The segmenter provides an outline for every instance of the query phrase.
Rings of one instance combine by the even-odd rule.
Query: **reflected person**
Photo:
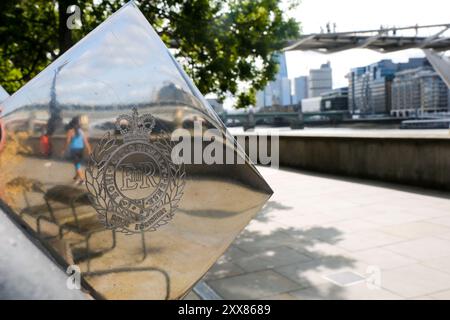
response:
[[[87,135],[81,127],[80,122],[80,117],[76,116],[70,121],[66,135],[66,139],[65,144],[62,151],[63,156],[69,147],[70,157],[74,164],[75,170],[75,176],[73,177],[74,183],[80,185],[84,183],[84,178],[82,173],[81,164],[83,156],[84,149],[87,149],[88,153],[91,154],[91,147],[88,140]]]

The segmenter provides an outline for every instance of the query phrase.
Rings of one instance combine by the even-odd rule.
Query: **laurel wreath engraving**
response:
[[[108,221],[108,212],[114,211],[121,217],[126,217],[125,221],[130,222],[136,222],[135,218],[131,216],[125,209],[117,206],[109,199],[103,183],[104,171],[107,164],[113,151],[119,147],[116,140],[108,131],[97,144],[91,154],[85,174],[86,187],[89,192],[89,198],[92,205],[97,212],[99,220],[106,228],[127,234],[134,234],[142,230],[134,231],[134,232],[123,225]],[[171,151],[173,147],[173,143],[167,136],[151,143],[157,148],[162,151],[163,156],[166,157],[170,178],[170,182],[165,195],[155,207],[169,206],[167,213],[147,229],[142,231],[154,231],[161,226],[167,224],[173,217],[182,197],[185,184],[185,169],[183,164],[179,165],[174,163],[171,159]]]

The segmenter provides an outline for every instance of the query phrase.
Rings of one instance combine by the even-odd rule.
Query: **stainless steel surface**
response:
[[[0,116],[6,128],[6,142],[0,157],[0,197],[70,264],[75,263],[80,267],[87,282],[100,294],[107,298],[177,299],[182,297],[201,278],[270,197],[272,191],[241,149],[234,141],[215,113],[169,52],[135,4],[131,2],[118,11],[3,103],[3,112]],[[168,165],[169,182],[163,184],[167,159],[161,161],[146,160],[154,170],[149,176],[156,185],[151,188],[131,187],[122,196],[137,204],[138,199],[168,200],[167,219],[157,228],[152,228],[151,221],[142,230],[134,228],[134,232],[126,232],[117,224],[109,223],[115,213],[133,216],[139,223],[144,215],[153,212],[143,205],[141,212],[134,212],[129,205],[121,201],[110,207],[108,200],[116,199],[110,194],[103,203],[102,197],[89,198],[86,185],[74,186],[74,167],[71,161],[60,155],[66,139],[66,126],[75,117],[79,117],[82,131],[94,149],[94,162],[84,163],[83,168],[93,168],[94,175],[87,174],[87,186],[101,193],[108,177],[99,178],[96,171],[116,150],[123,150],[125,143],[132,143],[135,149],[142,136],[128,141],[114,124],[120,115],[132,115],[134,107],[140,115],[150,114],[156,121],[144,144],[160,149],[165,157],[170,148],[161,147],[176,129],[184,128],[189,141],[203,138],[193,127],[194,123],[201,123],[201,130],[218,129],[207,133],[208,139],[214,138],[223,148],[222,160],[228,152],[235,156],[234,163]],[[123,167],[116,166],[116,176],[134,180],[142,179],[142,175],[128,176]],[[164,184],[164,199],[149,197]],[[138,156],[127,159],[131,166],[142,162]],[[139,156],[148,156],[155,150],[148,146],[148,150]],[[202,142],[200,154],[206,149],[208,142]],[[167,185],[176,181],[175,189]],[[177,187],[182,190],[171,194]]]

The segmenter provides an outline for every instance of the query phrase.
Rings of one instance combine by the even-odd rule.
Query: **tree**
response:
[[[53,49],[59,47],[54,32],[57,28],[57,23],[56,14],[52,2],[43,0],[31,1],[23,1],[19,2],[8,0],[1,0],[0,6],[0,84],[10,93],[15,91],[32,78],[50,62],[50,60],[55,59],[57,56]]]
[[[167,46],[173,48],[175,55],[192,78],[202,93],[215,93],[222,99],[227,93],[238,97],[237,107],[244,107],[254,103],[256,90],[262,89],[268,81],[273,79],[277,71],[277,60],[275,55],[288,40],[299,37],[299,24],[293,19],[288,17],[280,7],[283,0],[143,0],[135,1]],[[1,0],[0,5],[0,84],[11,93],[28,81],[52,61],[123,5],[125,0],[112,1],[102,0],[61,0],[57,1],[41,0]],[[81,8],[82,29],[71,30],[66,27],[67,18],[71,15],[67,10],[68,5],[76,5]],[[297,6],[297,0],[291,0],[289,10]],[[248,90],[241,90],[242,86]]]

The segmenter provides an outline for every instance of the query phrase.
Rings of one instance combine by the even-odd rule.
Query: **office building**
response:
[[[308,77],[306,76],[301,76],[294,79],[294,94],[292,98],[292,103],[295,104],[300,104],[302,100],[308,98]]]
[[[392,82],[397,72],[408,70],[428,65],[426,58],[413,58],[405,63],[394,63],[390,60],[385,59],[373,64],[363,67],[353,68],[347,76],[349,83],[348,103],[349,111],[353,114],[365,115],[384,114],[389,114],[391,110],[392,94]]]
[[[261,90],[256,92],[256,102],[255,107],[258,109],[260,109],[264,107],[265,105],[265,91],[263,90]]]
[[[291,81],[288,79],[286,58],[284,53],[279,53],[277,57],[279,65],[279,69],[275,77],[274,81],[268,83],[264,90],[258,91],[256,95],[256,107],[258,108],[276,106],[288,106],[292,104],[291,93]]]
[[[449,105],[449,91],[446,85],[439,75],[430,67],[420,67],[418,68],[396,72],[392,85],[392,104],[391,115],[396,116],[417,116],[428,113],[447,112]]]
[[[326,112],[333,111],[348,111],[348,87],[342,87],[326,92],[322,93],[319,97],[306,98],[301,100],[302,113]]]
[[[348,87],[342,87],[326,92],[321,95],[321,112],[332,111],[344,111],[348,110]]]
[[[318,97],[313,97],[302,99],[301,104],[301,109],[303,113],[316,113],[321,112],[321,107],[322,97],[320,96]]]
[[[332,70],[329,62],[321,65],[320,69],[311,69],[309,74],[308,85],[308,97],[318,97],[323,93],[332,90]]]
[[[271,83],[272,95],[272,105],[275,106],[286,106],[291,105],[291,83],[290,79],[286,78],[281,78]]]
[[[277,72],[275,80],[286,78],[288,78],[287,66],[286,57],[285,53],[278,53],[276,57],[276,58],[278,61],[278,72]]]

